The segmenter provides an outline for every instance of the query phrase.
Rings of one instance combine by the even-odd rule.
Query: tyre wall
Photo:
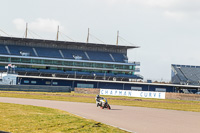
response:
[[[100,94],[100,89],[94,88],[75,88],[74,91],[76,93],[90,94],[97,94],[95,95]]]

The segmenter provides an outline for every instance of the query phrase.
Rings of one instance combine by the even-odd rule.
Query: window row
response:
[[[101,68],[113,69],[130,70],[135,70],[135,66],[133,65],[128,65],[112,64],[97,63],[93,62],[92,63],[88,62],[82,62],[66,61],[50,60],[39,59],[35,59],[19,58],[5,57],[1,57],[0,60],[0,62],[4,62],[19,63],[26,63],[35,64],[52,65],[58,65],[69,66],[80,67],[84,67]]]
[[[34,81],[32,81],[26,80],[22,81],[25,83],[23,84],[37,84],[37,81],[32,80]],[[51,82],[50,81],[46,81],[45,84],[47,85],[51,85]],[[58,85],[58,82],[52,82],[52,85]]]
[[[166,88],[155,88],[155,91],[158,92],[166,92]],[[142,91],[142,87],[131,87],[131,90],[136,91]]]

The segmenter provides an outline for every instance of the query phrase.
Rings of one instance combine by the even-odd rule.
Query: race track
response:
[[[111,105],[111,110],[97,108],[95,104],[87,103],[66,102],[62,101],[40,100],[32,99],[14,98],[0,97],[0,102],[11,103],[39,106],[45,107],[54,108],[66,111],[70,113],[84,117],[88,119],[92,119],[106,124],[122,128],[132,132],[141,133],[200,133],[200,113],[196,112],[177,111],[173,110],[157,109],[151,108],[137,107],[121,106]]]

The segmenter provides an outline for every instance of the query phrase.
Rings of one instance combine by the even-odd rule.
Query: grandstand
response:
[[[173,84],[191,85],[198,85],[199,87],[200,83],[200,66],[184,65],[180,65],[172,64],[171,66],[172,70],[171,81]]]
[[[127,46],[104,44],[86,43],[76,42],[58,41],[34,39],[7,37],[0,37],[0,85],[16,85],[19,89],[21,85],[34,86],[42,85],[56,87],[60,86],[69,87],[73,89],[77,87],[80,88],[94,88],[117,89],[127,90],[148,91],[175,92],[181,92],[185,90],[194,90],[194,92],[198,91],[200,87],[192,85],[197,82],[200,76],[193,69],[197,70],[198,66],[191,66],[183,67],[176,65],[172,65],[173,74],[173,78],[172,82],[180,85],[170,84],[149,83],[141,82],[134,82],[132,81],[143,80],[142,76],[136,73],[140,71],[139,67],[141,63],[137,62],[129,62],[127,55],[127,51],[130,49],[139,48],[136,46]],[[192,84],[190,85],[184,85],[186,84]]]
[[[48,77],[74,78],[81,79],[111,80],[118,81],[128,81],[131,79],[142,79],[142,76],[135,74],[135,72],[139,72],[139,68],[136,68],[141,64],[138,62],[128,62],[127,51],[128,49],[139,48],[136,46],[125,46],[104,44],[86,43],[75,42],[57,41],[45,40],[22,38],[4,37],[0,37],[0,71],[2,72],[6,71],[5,66],[12,64],[18,67],[14,70],[19,74],[17,75]],[[18,84],[27,84],[29,83],[20,82],[24,80],[20,80]]]

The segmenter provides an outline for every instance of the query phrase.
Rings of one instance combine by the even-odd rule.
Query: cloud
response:
[[[61,25],[61,24],[59,21],[52,19],[37,18],[37,19],[31,22],[28,22],[28,27],[30,30],[42,32],[55,32],[57,31],[57,27],[60,26],[61,31],[63,28]],[[26,21],[24,19],[18,18],[16,19],[14,19],[13,22],[17,29],[20,30],[25,30],[26,25]]]
[[[135,2],[139,3],[139,4],[151,7],[167,8],[174,6],[179,3],[180,0],[136,0]]]
[[[109,5],[117,5],[115,4],[121,5],[125,4],[130,5],[136,5],[137,7],[141,7],[141,9],[145,9],[147,10],[151,9],[155,10],[159,10],[159,11],[162,15],[168,19],[180,20],[191,19],[191,18],[196,19],[200,17],[200,1],[198,0],[106,0]]]
[[[129,4],[138,4],[143,6],[158,7],[165,7],[163,8],[168,7],[178,4],[178,3],[182,1],[180,0],[104,0],[108,3],[111,4],[115,4],[119,3],[120,4],[124,3]]]
[[[186,12],[182,12],[172,11],[165,11],[164,13],[165,17],[177,20],[178,21],[182,20],[187,18],[188,16]]]
[[[14,19],[13,22],[17,29],[18,30],[24,30],[25,28],[26,23],[23,19],[17,18],[19,19]]]

